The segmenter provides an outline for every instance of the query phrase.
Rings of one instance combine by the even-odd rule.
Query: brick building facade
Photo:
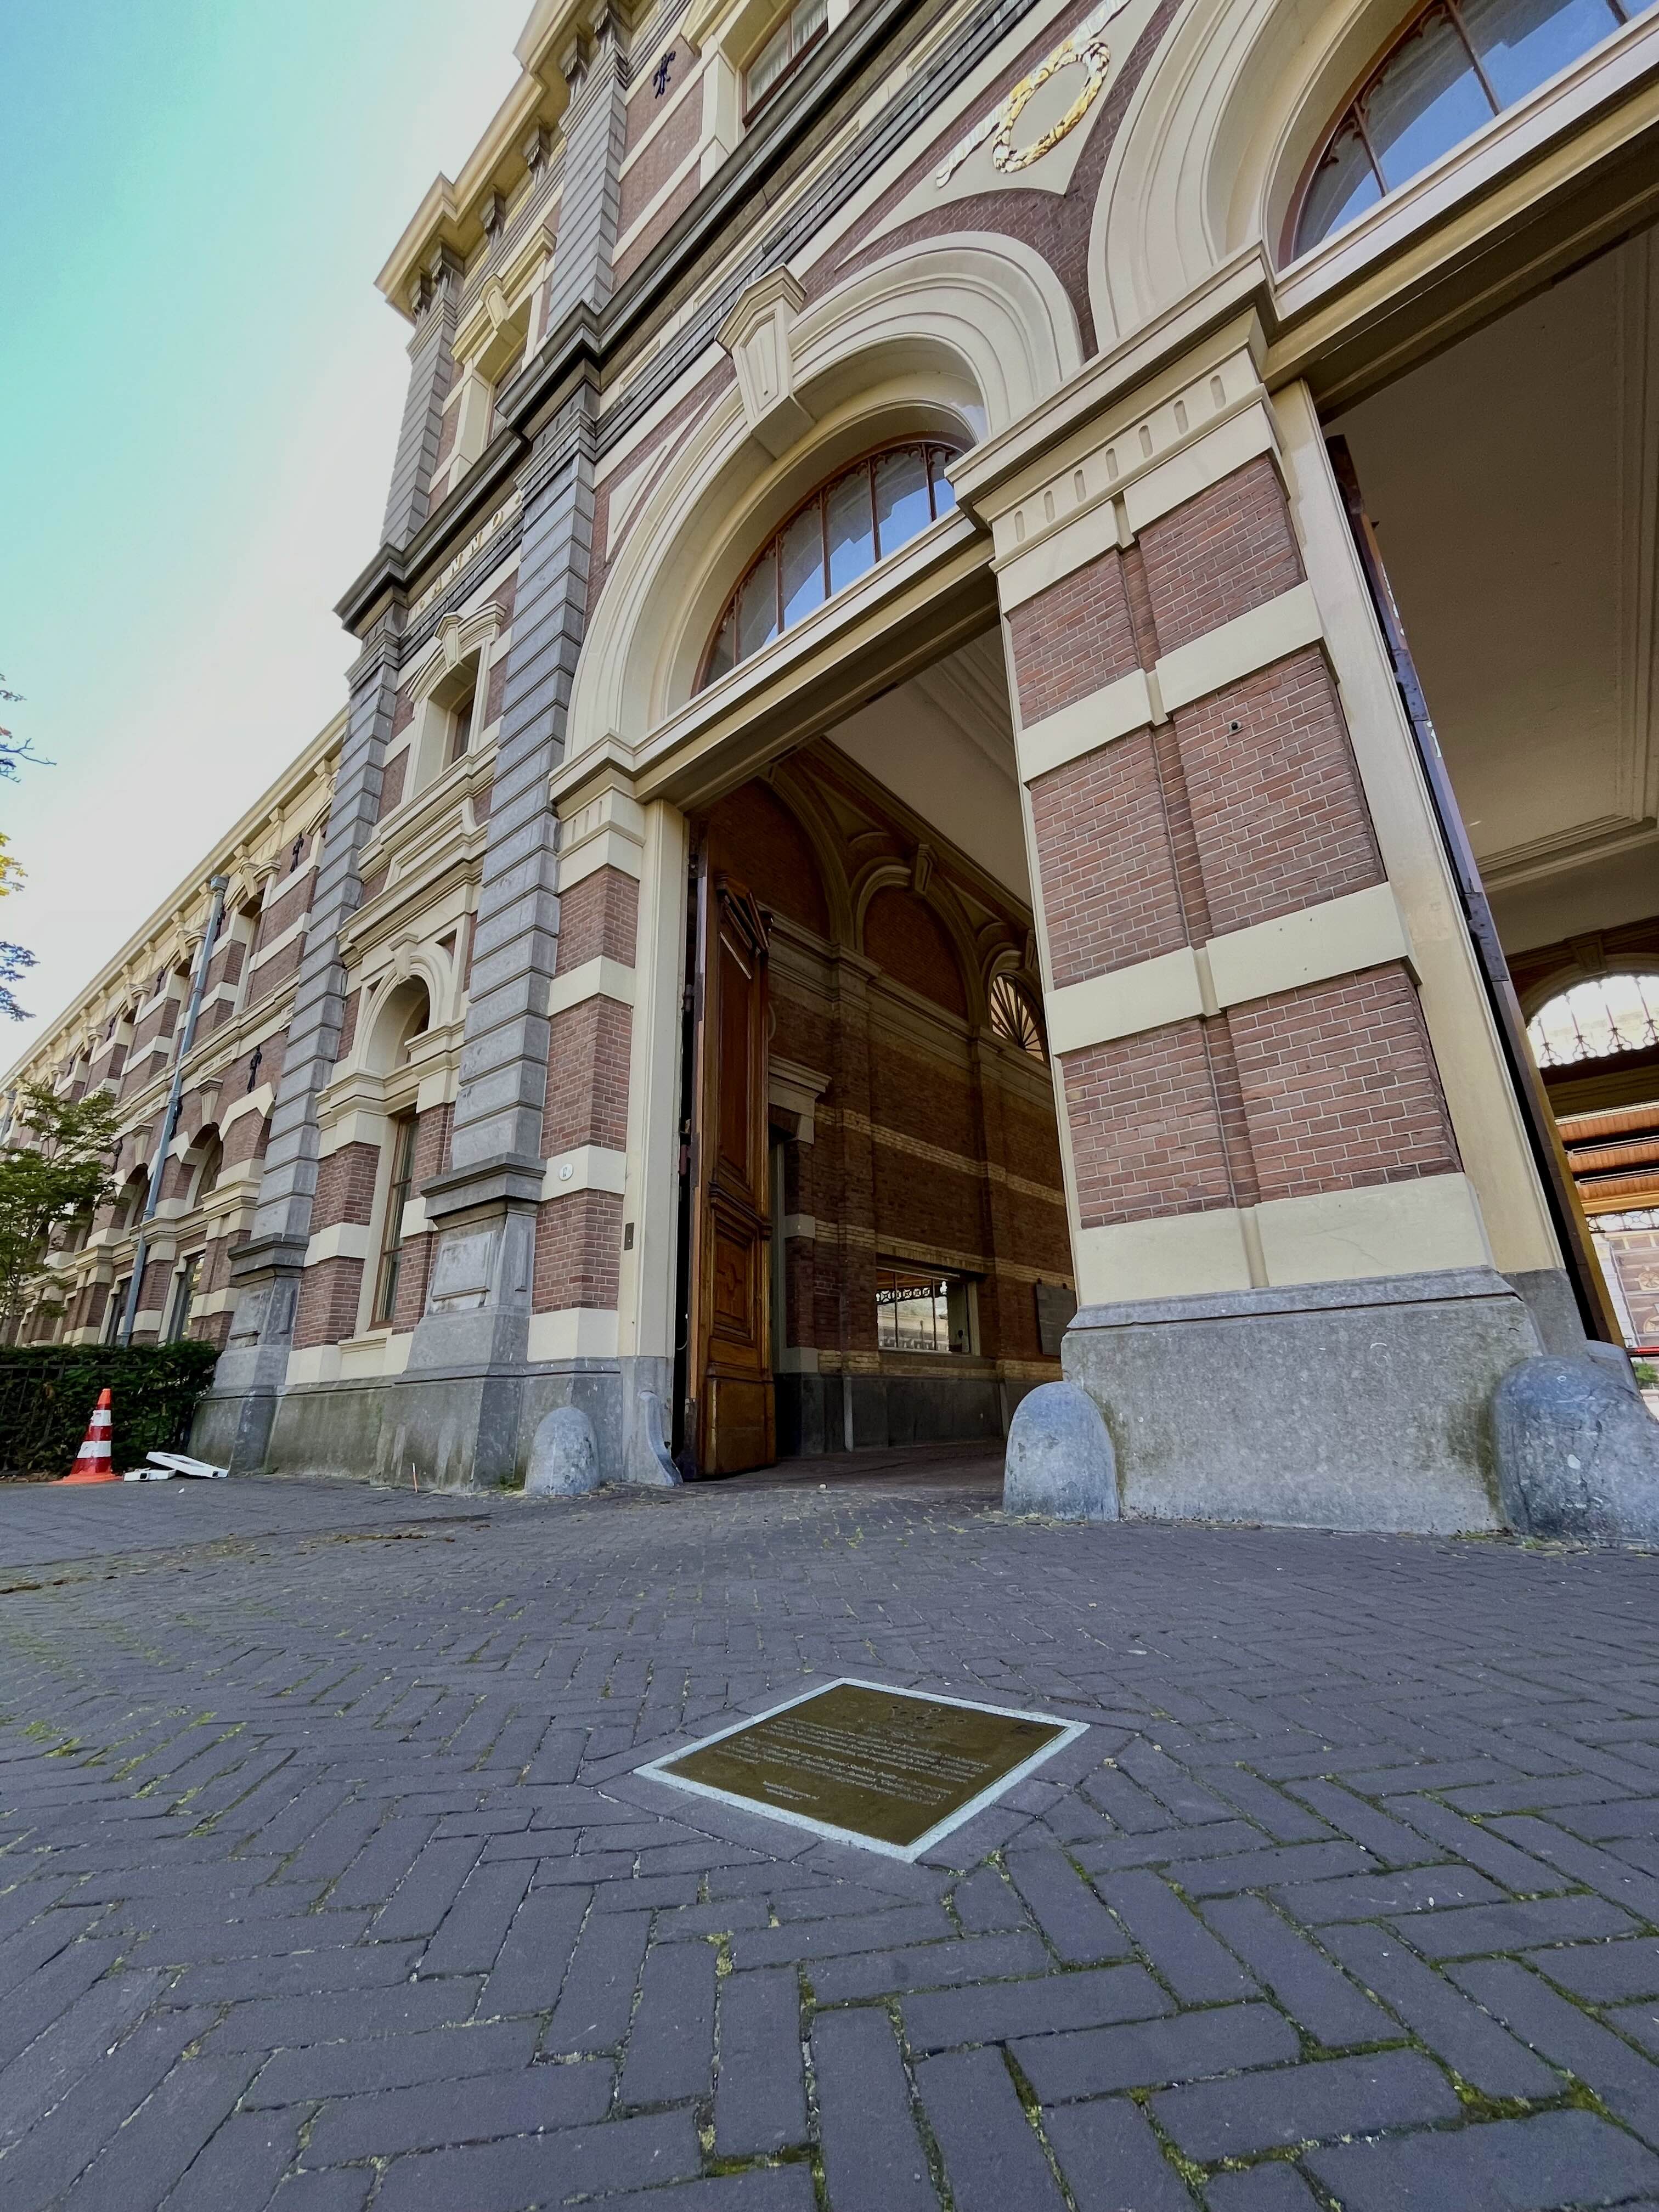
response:
[[[1431,23],[1492,112],[1393,140],[1401,36],[1428,33],[1398,2],[1304,16],[1230,0],[797,0],[597,7],[537,0],[509,97],[457,179],[436,180],[380,276],[410,352],[381,546],[339,605],[360,648],[343,714],[42,1042],[27,1069],[131,1100],[118,1204],[55,1253],[41,1329],[95,1335],[121,1279],[213,870],[233,882],[138,1316],[222,1346],[198,1442],[234,1464],[510,1481],[552,1407],[583,1407],[609,1474],[654,1482],[788,1452],[1000,1433],[1023,1390],[1066,1371],[1102,1404],[1133,1510],[1390,1528],[1489,1527],[1497,1514],[1485,1409],[1504,1369],[1540,1347],[1653,1330],[1654,1118],[1659,952],[1654,678],[1659,273],[1653,230],[1659,21],[1616,10],[1543,46],[1519,17],[1478,54],[1459,18]],[[1522,1024],[1608,978],[1626,990],[1598,1095],[1595,1044],[1540,1085]]]

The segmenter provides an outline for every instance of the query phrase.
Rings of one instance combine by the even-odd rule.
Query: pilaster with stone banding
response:
[[[1480,1216],[1462,1170],[1414,984],[1411,940],[1379,852],[1279,468],[1273,419],[1248,352],[1240,349],[1169,399],[1163,424],[1137,424],[1067,463],[1061,480],[1016,503],[995,524],[1007,647],[1020,720],[1018,750],[1044,908],[1048,1020],[1069,1131],[1079,1275],[1085,1304],[1490,1264]],[[1158,428],[1172,434],[1176,452],[1160,457]]]

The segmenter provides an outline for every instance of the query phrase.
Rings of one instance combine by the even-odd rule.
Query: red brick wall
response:
[[[256,940],[256,946],[271,943],[308,911],[314,886],[314,873],[309,870],[264,909]]]
[[[366,1224],[371,1220],[381,1147],[360,1141],[343,1146],[319,1160],[312,1212],[313,1231],[346,1223]]]
[[[382,782],[376,817],[377,821],[387,816],[401,803],[410,757],[410,749],[404,748],[385,763],[382,774]]]
[[[1080,1218],[1084,1227],[1226,1206],[1234,1200],[1201,1023],[1195,1019],[1170,1024],[1157,1030],[1115,1040],[1066,1056],[1061,1062],[1072,1133]]]
[[[532,1305],[538,1312],[579,1307],[614,1309],[617,1302],[623,1200],[618,1195],[590,1189],[542,1204],[538,1212]]]
[[[337,1256],[303,1271],[296,1305],[294,1342],[299,1349],[341,1341],[355,1334],[365,1262],[359,1259]]]
[[[1322,651],[1312,647],[1182,711],[1174,718],[1212,933],[1219,934],[1377,884],[1383,872],[1334,685]]]
[[[675,187],[655,214],[614,264],[616,283],[619,286],[646,258],[699,191],[699,180],[695,168]]]
[[[1262,1199],[1296,1196],[1455,1171],[1459,1162],[1417,995],[1403,968],[1393,963],[1352,977],[1317,984],[1231,1010],[1227,1018],[1239,1073]]]
[[[1139,536],[1160,650],[1166,654],[1297,585],[1304,574],[1280,482],[1271,461],[1262,456],[1145,528]]]
[[[289,940],[285,946],[256,966],[252,975],[247,1004],[254,1005],[289,980],[296,974],[303,957],[306,941],[302,933]]]
[[[1016,608],[1007,619],[1019,690],[1022,720],[1028,726],[1103,687],[1139,665],[1121,556],[1114,549]]]
[[[544,1110],[542,1153],[549,1158],[580,1145],[591,1144],[621,1149],[625,1146],[631,1010],[610,999],[595,996],[556,1014],[550,1024],[548,1082]]]
[[[619,234],[631,227],[675,171],[696,147],[701,130],[701,101],[694,95],[689,95],[670,112],[649,143],[622,175],[617,230]],[[641,105],[663,112],[667,102],[655,103],[648,84],[643,102],[638,100],[630,104],[629,117]]]
[[[789,918],[827,938],[830,931],[829,907],[817,859],[804,827],[780,799],[763,784],[751,781],[725,797],[711,812],[708,830],[711,865],[745,884],[763,907]]]
[[[1030,794],[1054,981],[1060,987],[1165,953],[1188,942],[1169,831],[1163,810],[1152,734],[1141,731],[1054,770],[1031,785]]]
[[[884,888],[871,899],[864,917],[864,951],[891,975],[959,1018],[967,1018],[968,1001],[960,963],[948,932],[923,899],[899,888]]]
[[[635,963],[637,934],[638,886],[635,878],[620,871],[606,866],[582,878],[561,897],[556,971],[563,975],[596,957],[605,957],[629,967]]]

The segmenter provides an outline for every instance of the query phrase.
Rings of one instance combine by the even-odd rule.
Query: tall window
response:
[[[1547,1002],[1528,1024],[1528,1037],[1540,1067],[1551,1068],[1659,1046],[1659,975],[1620,974],[1583,981]]]
[[[395,1315],[399,1279],[403,1212],[411,1194],[416,1118],[412,1113],[396,1117],[392,1127],[392,1173],[388,1191],[373,1316],[375,1326],[390,1324]]]
[[[705,660],[699,687],[714,681],[914,538],[956,505],[953,489],[944,471],[957,449],[941,443],[901,445],[867,457],[835,477],[798,508],[757,556],[721,614]]]
[[[198,1252],[187,1256],[181,1264],[175,1278],[172,1307],[167,1327],[167,1341],[179,1341],[186,1334],[197,1286],[202,1255]]]
[[[750,63],[744,78],[745,114],[751,114],[789,74],[824,32],[827,23],[827,0],[795,0],[795,4]]]
[[[1654,0],[1433,0],[1409,22],[1338,120],[1304,187],[1295,226],[1293,253],[1306,252],[1402,185],[1645,9]]]
[[[112,1287],[101,1332],[101,1342],[106,1346],[112,1346],[116,1342],[123,1317],[131,1281],[131,1277],[118,1279]]]

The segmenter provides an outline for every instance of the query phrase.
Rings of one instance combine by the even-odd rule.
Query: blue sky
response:
[[[20,996],[37,1018],[58,1013],[342,702],[349,647],[331,607],[376,546],[406,375],[406,327],[372,289],[375,272],[435,173],[454,174],[517,75],[512,52],[526,0],[5,0],[0,6],[0,81],[7,93],[0,169],[0,668],[25,700],[1,717],[56,763],[0,787],[0,820],[30,880],[0,907],[0,932],[38,953]],[[25,1048],[39,1021],[0,1030],[0,1066]]]

